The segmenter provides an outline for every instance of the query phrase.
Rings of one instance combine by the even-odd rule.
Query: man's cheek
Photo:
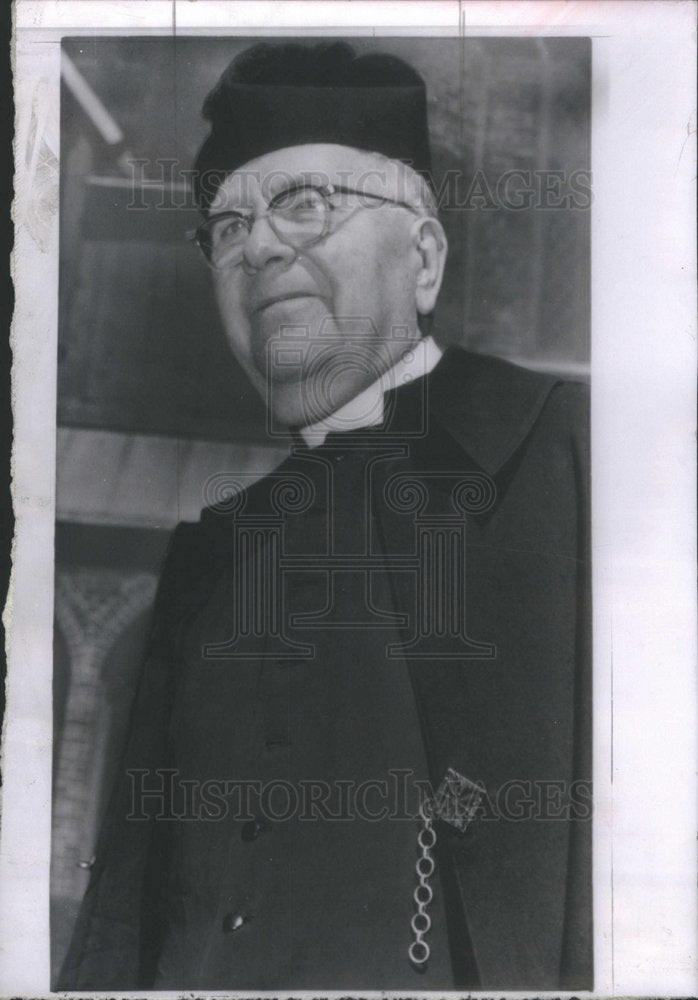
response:
[[[252,335],[249,321],[243,312],[238,309],[221,309],[220,313],[223,327],[228,344],[238,360],[244,363],[250,363],[252,358],[251,341]]]
[[[335,274],[332,286],[331,314],[337,317],[366,316],[370,315],[376,287],[376,264],[360,254],[352,254],[345,258],[342,270],[339,274]]]
[[[227,317],[237,317],[244,312],[242,304],[243,300],[242,291],[234,276],[227,272],[216,274],[214,278],[214,289],[216,301],[221,315],[225,321]]]

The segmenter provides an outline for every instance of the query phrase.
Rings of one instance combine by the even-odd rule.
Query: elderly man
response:
[[[233,492],[176,531],[163,573],[144,670],[134,704],[130,736],[60,988],[77,989],[577,989],[590,987],[589,726],[585,400],[582,388],[456,349],[443,352],[429,333],[448,248],[431,190],[424,82],[409,66],[390,56],[356,56],[345,43],[312,46],[260,44],[234,60],[204,105],[213,127],[197,161],[197,191],[204,218],[196,237],[211,271],[229,345],[268,404],[270,433],[292,431],[294,445],[284,465],[252,486],[232,475]]]

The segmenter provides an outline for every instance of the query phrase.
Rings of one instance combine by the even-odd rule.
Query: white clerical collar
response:
[[[318,422],[300,429],[300,433],[308,447],[313,448],[323,444],[329,432],[347,432],[381,424],[384,416],[384,393],[392,389],[396,389],[431,372],[441,358],[443,351],[429,335],[418,341],[410,342],[399,361],[379,378],[351,400],[329,416]]]

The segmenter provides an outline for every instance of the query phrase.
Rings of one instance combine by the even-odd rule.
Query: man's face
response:
[[[416,204],[415,192],[406,187],[399,165],[342,146],[315,144],[277,150],[250,162],[227,177],[211,205],[211,215],[237,210],[256,217],[241,263],[214,273],[217,299],[229,344],[281,424],[299,427],[318,420],[342,406],[397,361],[410,340],[419,338],[415,290],[421,260],[413,236],[419,217],[407,208],[344,194],[336,195],[328,235],[316,244],[297,251],[278,238],[264,214],[271,199],[298,183],[333,184]]]

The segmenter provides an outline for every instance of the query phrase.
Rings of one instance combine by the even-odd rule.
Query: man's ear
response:
[[[411,230],[411,239],[421,261],[416,276],[415,297],[417,312],[423,315],[433,311],[442,282],[448,246],[447,238],[440,222],[435,217],[423,217],[415,221]]]

